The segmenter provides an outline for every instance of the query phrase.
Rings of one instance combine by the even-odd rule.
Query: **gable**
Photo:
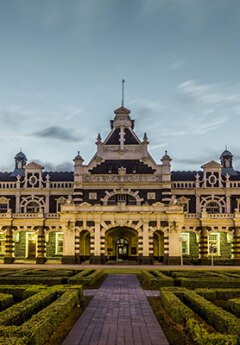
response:
[[[105,143],[105,145],[120,145],[120,129],[118,128],[116,128],[112,133]]]
[[[202,164],[202,168],[204,169],[208,168],[206,169],[214,168],[216,169],[217,168],[219,169],[223,166],[217,162],[213,160],[209,162],[204,164],[203,166]]]
[[[27,164],[27,166],[26,164],[24,168],[27,169],[43,169],[44,167],[39,164],[34,162],[31,162]]]

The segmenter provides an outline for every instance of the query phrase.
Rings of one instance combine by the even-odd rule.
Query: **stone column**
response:
[[[46,262],[45,251],[45,239],[44,228],[43,226],[39,226],[38,228],[37,243],[37,251],[36,264],[42,264]]]
[[[5,237],[6,237],[5,244],[5,251],[4,264],[8,264],[13,263],[14,260],[13,255],[13,241],[12,230],[11,226],[7,226],[6,234]]]
[[[64,238],[63,243],[63,252],[62,263],[65,264],[75,264],[76,259],[75,258],[75,222],[70,222],[70,221],[64,226],[62,226],[63,230],[63,234]]]
[[[181,254],[182,256],[181,249],[181,233],[175,230],[169,232],[169,251],[168,264],[173,265],[180,265],[181,263]]]
[[[164,255],[163,262],[164,264],[168,264],[169,252],[169,231],[166,231],[165,229],[164,234],[164,239],[163,237],[164,245]]]
[[[206,226],[202,226],[200,236],[200,245],[199,249],[200,257],[200,261],[199,259],[200,264],[204,265],[208,265],[210,264],[210,260],[208,256],[208,233],[207,228]]]
[[[240,265],[240,226],[236,226],[234,231],[233,242],[233,257],[234,265]]]
[[[101,263],[105,263],[106,262],[105,249],[105,235],[101,234],[100,239],[100,249]]]
[[[93,264],[101,264],[101,258],[100,243],[100,239],[101,235],[100,230],[100,222],[95,222],[94,235],[94,242],[93,239],[90,239],[90,251],[92,246],[94,255],[93,256],[91,251],[90,263]]]
[[[153,254],[150,258],[150,253],[149,249],[152,248],[153,250],[153,237],[150,242],[149,235],[149,230],[148,221],[145,221],[143,225],[143,235],[142,240],[143,244],[142,257],[141,263],[144,264],[149,264],[153,263]]]

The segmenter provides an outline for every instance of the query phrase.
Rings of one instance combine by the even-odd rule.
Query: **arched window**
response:
[[[117,205],[119,203],[123,203],[127,205],[136,205],[136,200],[133,196],[126,194],[116,194],[108,198],[108,205]]]
[[[33,201],[29,202],[26,206],[26,212],[29,213],[39,213],[40,211],[40,206],[36,201]]]
[[[206,212],[209,213],[221,213],[220,211],[220,207],[218,203],[213,201],[209,202],[206,205]]]

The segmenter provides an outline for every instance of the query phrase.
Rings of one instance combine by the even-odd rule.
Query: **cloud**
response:
[[[73,171],[73,163],[69,162],[64,162],[57,164],[52,163],[43,161],[36,159],[33,161],[43,166],[45,171]]]
[[[51,126],[34,133],[32,135],[40,138],[44,138],[57,140],[71,142],[76,142],[81,140],[81,138],[75,136],[72,129],[66,129],[62,127],[58,126]]]
[[[186,101],[204,106],[209,106],[213,107],[212,112],[216,107],[229,106],[238,110],[240,106],[240,85],[234,85],[210,84],[200,84],[199,81],[193,80],[187,80],[179,85],[178,88],[179,93],[183,98]]]

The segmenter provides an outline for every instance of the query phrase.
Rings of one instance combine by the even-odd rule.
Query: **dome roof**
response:
[[[21,151],[17,154],[16,154],[14,158],[16,159],[19,158],[26,160],[27,160],[27,158],[25,154]]]
[[[229,157],[227,156],[233,157],[232,153],[226,149],[222,154],[221,153],[220,159],[224,157]]]

